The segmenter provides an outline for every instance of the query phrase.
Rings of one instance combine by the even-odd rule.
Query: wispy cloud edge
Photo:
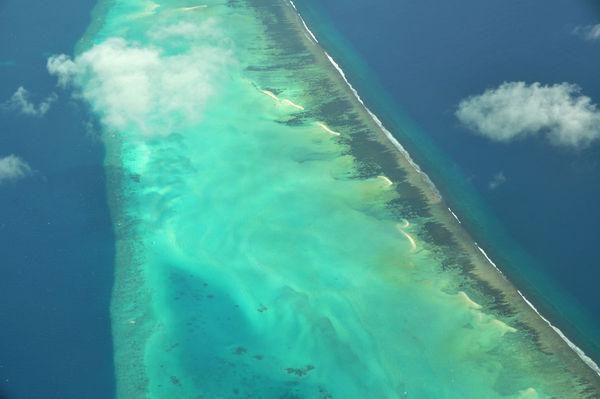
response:
[[[28,176],[32,173],[32,168],[24,161],[20,158],[13,154],[4,157],[0,157],[0,184],[1,184],[7,181],[13,181],[18,180],[24,178]]]
[[[53,93],[37,105],[30,100],[30,92],[22,86],[20,86],[11,97],[11,98],[0,105],[0,109],[7,111],[14,111],[24,115],[35,117],[42,117],[49,111],[52,105],[58,98],[57,94]]]
[[[578,26],[574,28],[573,33],[587,40],[592,41],[600,41],[600,24],[595,24],[597,25]]]

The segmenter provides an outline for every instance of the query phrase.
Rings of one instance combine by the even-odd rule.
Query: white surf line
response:
[[[458,217],[453,211],[452,209],[448,207],[448,209],[452,215],[457,221],[460,224],[462,224],[461,220]]]
[[[376,176],[385,182],[388,187],[393,185],[393,183],[388,177],[383,175]],[[402,227],[406,227],[408,226],[404,226]]]
[[[529,300],[522,294],[520,290],[517,290],[522,299],[534,310],[536,314],[550,326],[559,336],[581,359],[584,363],[588,365],[594,372],[600,376],[600,367],[588,356],[578,347],[570,340],[566,337],[564,333],[558,328],[551,324],[549,320],[545,318]]]
[[[316,37],[310,29],[298,11],[296,6],[292,0],[290,0],[290,3],[294,9],[297,13],[305,29],[308,33],[314,42],[318,44],[319,43]]]
[[[367,107],[357,91],[348,80],[344,71],[326,51],[322,48],[321,48],[329,61],[341,76],[355,97],[364,108],[372,119],[384,133],[385,135],[392,143],[404,156],[409,163],[422,177],[439,201],[442,199],[441,195],[429,177],[412,158],[408,152],[383,124],[379,118]],[[304,21],[300,13],[292,0],[289,0],[290,5],[293,7],[308,33],[313,37],[316,44],[320,44],[316,37]]]
[[[479,246],[477,242],[475,242],[475,245],[477,248],[484,256],[491,265],[504,277],[505,277],[504,274],[491,259],[483,249]]]
[[[414,252],[417,248],[417,246],[416,242],[412,236],[408,233],[404,231],[401,227],[402,226],[397,226],[398,231],[400,231],[408,240],[411,246],[411,250]]]
[[[323,129],[326,132],[332,135],[336,136],[340,136],[341,134],[338,132],[334,131],[328,127],[328,126],[321,122],[318,122],[317,125]]]
[[[410,225],[410,224],[408,220],[407,219],[403,219],[403,223],[402,228],[405,229],[411,226]]]
[[[521,297],[532,310],[553,329],[566,344],[578,355],[581,360],[600,376],[600,367],[588,356],[578,347],[570,340],[568,339],[560,329],[551,324],[523,294],[520,290],[516,290]],[[500,269],[496,265],[489,257],[485,251],[476,243],[475,244],[479,250],[485,257],[488,261],[500,274],[504,275]]]
[[[411,157],[407,150],[406,150],[383,124],[380,120],[366,105],[355,88],[351,85],[342,69],[326,51],[322,49],[330,62],[342,77],[351,90],[354,95],[363,106],[371,117],[397,149],[403,154],[414,169],[421,175],[437,197],[441,200],[441,195],[429,177]],[[596,363],[579,348],[568,339],[559,329],[555,327],[544,318],[523,295],[519,292],[523,298],[538,314],[542,319],[546,321],[578,356],[594,371],[600,376],[600,369]],[[485,251],[475,243],[476,246],[494,268],[504,277],[503,273],[489,257]],[[300,19],[306,25],[304,21],[292,0],[289,0],[290,4],[296,11]],[[404,234],[411,239],[410,235],[406,234],[403,230],[399,230]],[[314,36],[312,32],[307,28],[310,35]],[[319,43],[315,36],[315,43]]]
[[[379,118],[368,108],[356,90],[348,80],[344,72],[341,68],[329,54],[325,52],[327,58],[342,77],[354,95],[364,108],[372,119],[394,146],[402,153],[405,158],[417,173],[422,176],[423,179],[433,192],[437,200],[441,200],[442,196],[441,195],[429,177],[420,167],[412,158],[408,152],[383,124]]]

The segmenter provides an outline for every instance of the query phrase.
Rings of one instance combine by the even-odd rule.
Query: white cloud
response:
[[[574,84],[562,83],[549,86],[536,83],[529,85],[523,82],[504,83],[497,88],[487,90],[483,94],[470,97],[460,102],[456,115],[461,122],[475,132],[493,140],[505,142],[522,137],[536,135],[546,135],[554,144],[574,147],[587,145],[600,138],[600,111],[590,98],[581,94],[580,88]]]
[[[179,36],[178,40],[170,41],[179,45],[179,50],[168,54],[159,47],[138,45],[119,38],[112,38],[93,47],[74,59],[61,55],[50,57],[47,65],[49,72],[58,77],[60,86],[73,86],[84,99],[88,101],[106,126],[117,131],[133,131],[146,135],[168,135],[187,123],[199,121],[208,99],[216,92],[219,79],[225,77],[224,68],[230,61],[231,57],[228,51],[213,46],[203,45],[184,34],[202,35],[204,31],[185,24],[179,24],[168,28],[162,28],[154,35],[161,38]]]
[[[1,109],[18,112],[25,115],[37,117],[42,117],[50,110],[52,103],[57,100],[58,96],[54,93],[49,96],[37,105],[30,100],[30,93],[25,88],[21,86],[15,92],[10,99],[0,105]]]
[[[507,181],[507,179],[503,172],[498,172],[500,173],[495,174],[491,180],[488,184],[488,188],[491,190],[495,190],[496,189],[502,185]]]
[[[17,180],[26,177],[32,173],[32,169],[28,164],[18,157],[14,155],[8,155],[8,156],[0,158],[0,184],[6,181],[13,180]]]
[[[55,75],[58,79],[59,86],[64,88],[68,86],[71,81],[77,76],[77,65],[70,58],[70,57],[64,54],[56,55],[49,58],[47,62],[47,68],[51,75]]]
[[[600,40],[600,23],[595,25],[581,26],[576,27],[572,32],[582,37],[587,40],[591,41]]]

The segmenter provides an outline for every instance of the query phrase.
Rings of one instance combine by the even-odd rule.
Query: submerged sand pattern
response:
[[[423,177],[388,139],[305,29],[291,5],[283,0],[204,1],[201,5],[172,0],[144,4],[133,0],[112,0],[99,7],[100,26],[89,34],[84,50],[74,59],[55,59],[54,72],[86,99],[104,126],[111,207],[118,241],[112,313],[119,398],[481,398],[598,398],[598,378],[524,302],[513,287],[487,261]]]

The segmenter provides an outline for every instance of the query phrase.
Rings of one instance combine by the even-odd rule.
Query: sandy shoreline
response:
[[[439,192],[431,180],[413,160],[405,149],[385,127],[381,121],[365,104],[356,90],[350,83],[341,67],[321,46],[316,36],[310,29],[300,14],[292,0],[281,0],[288,4],[288,17],[292,23],[296,19],[298,30],[308,33],[306,44],[316,56],[327,62],[321,62],[329,65],[333,75],[337,75],[345,84],[346,89],[362,111],[365,120],[381,133],[382,143],[393,148],[396,152],[398,161],[410,175],[410,182],[425,192],[435,217],[457,237],[460,245],[473,261],[475,268],[473,273],[475,277],[499,290],[515,312],[532,328],[538,333],[538,339],[543,347],[552,348],[570,368],[577,370],[583,376],[587,376],[588,382],[600,391],[600,369],[597,364],[576,346],[543,316],[536,309],[506,277],[499,267],[488,257],[464,228],[460,219],[445,203]]]

